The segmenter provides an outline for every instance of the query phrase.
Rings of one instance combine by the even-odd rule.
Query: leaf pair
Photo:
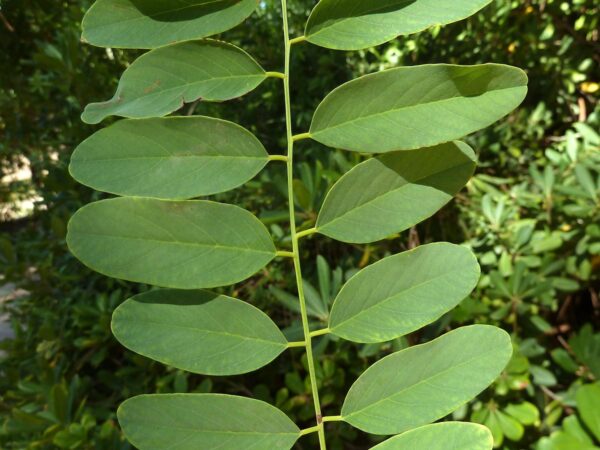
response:
[[[453,331],[429,343],[412,347],[384,358],[363,373],[350,389],[342,409],[342,420],[365,431],[376,434],[394,434],[420,427],[445,416],[475,396],[497,377],[508,361],[512,351],[510,337],[503,331],[491,326],[476,325]],[[247,398],[208,394],[201,395],[153,395],[136,397],[125,402],[119,410],[119,420],[131,442],[141,448],[164,448],[167,444],[181,449],[210,448],[218,447],[223,450],[237,450],[241,448],[263,448],[290,449],[300,436],[300,430],[280,411],[268,404]],[[380,444],[377,449],[413,448],[490,449],[490,434],[477,425],[459,424],[439,424],[413,430]],[[439,447],[441,436],[453,437],[450,441],[444,438],[444,447]],[[407,447],[410,442],[419,447]],[[424,446],[428,441],[432,446]]]

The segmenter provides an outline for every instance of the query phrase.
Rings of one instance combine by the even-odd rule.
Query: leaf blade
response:
[[[391,438],[372,448],[372,450],[400,450],[404,449],[419,450],[492,450],[493,446],[493,439],[489,430],[485,427],[481,425],[471,423],[453,422],[443,422],[417,428],[406,432]]]
[[[216,102],[229,100],[243,95],[253,90],[266,79],[266,73],[254,59],[241,49],[228,43],[212,40],[202,40],[171,45],[153,50],[141,56],[126,69],[121,78],[115,94],[112,99],[104,102],[89,104],[82,115],[82,121],[95,125],[111,114],[131,118],[140,118],[161,117],[182,107],[184,103],[191,102],[199,99]]]
[[[143,450],[156,450],[175,447],[179,450],[191,450],[217,448],[224,450],[271,448],[289,450],[300,436],[300,430],[283,412],[264,402],[248,398],[216,394],[164,394],[160,395],[143,395],[126,400],[119,408],[117,416],[126,436],[131,443]]]
[[[150,49],[181,41],[194,40],[220,33],[236,26],[253,13],[257,5],[256,0],[195,0],[191,1],[177,0],[155,0],[150,2],[135,0],[97,0],[84,17],[82,25],[83,30],[82,37],[84,41],[96,46],[106,47]]]
[[[382,1],[372,0],[357,2],[353,0],[321,0],[313,10],[308,21],[305,32],[308,41],[319,46],[339,50],[359,50],[382,44],[399,36],[420,32],[432,26],[453,23],[467,18],[488,5],[491,0],[412,0],[386,0]]]
[[[509,361],[512,351],[510,336],[502,330],[488,325],[473,325],[455,330],[433,341],[406,349],[383,358],[364,372],[350,389],[342,408],[342,419],[357,428],[373,434],[393,434],[400,433],[442,418],[475,396],[489,385],[501,372]]]
[[[272,361],[287,348],[288,343],[279,329],[267,315],[255,307],[240,300],[206,291],[186,291],[161,289],[134,296],[118,307],[113,314],[111,327],[114,335],[121,344],[135,352],[165,364],[194,373],[218,376],[243,374],[259,369]]]
[[[198,116],[155,119],[123,120],[97,132],[77,147],[71,158],[70,173],[78,181],[97,190],[123,196],[137,196],[179,200],[215,194],[236,188],[254,177],[268,163],[268,154],[258,139],[246,129],[231,122],[207,117]]]
[[[344,84],[327,95],[315,112],[310,129],[310,137],[326,146],[367,153],[381,153],[432,146],[457,139],[488,126],[506,115],[521,103],[527,91],[527,75],[518,68],[496,64],[487,64],[468,66],[437,64],[392,69],[364,76]]]
[[[319,213],[316,226],[318,232],[334,239],[352,243],[364,243],[373,242],[407,229],[428,218],[452,199],[455,194],[465,185],[474,172],[476,156],[468,145],[457,141],[419,150],[388,153],[382,156],[370,159],[356,166],[347,173],[336,183],[328,194]]]
[[[139,198],[117,198],[93,203],[82,207],[71,219],[68,226],[67,243],[72,253],[90,268],[111,277],[165,287],[184,289],[208,288],[232,284],[244,280],[266,265],[275,257],[276,251],[272,240],[266,228],[249,212],[239,207],[207,201],[189,201],[181,202]]]
[[[420,246],[413,250],[385,258],[365,268],[349,280],[337,296],[331,312],[329,326],[332,333],[347,340],[362,343],[375,343],[389,341],[410,333],[436,320],[463,300],[476,287],[480,274],[480,269],[476,258],[468,248],[443,242]]]

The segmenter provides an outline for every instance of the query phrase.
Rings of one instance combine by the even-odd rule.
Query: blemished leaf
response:
[[[161,395],[143,395],[126,400],[118,409],[118,420],[128,440],[141,450],[160,450],[170,448],[180,450],[219,449],[219,450],[266,449],[290,450],[300,436],[300,430],[282,411],[262,401],[236,396],[213,394],[165,394]]]
[[[596,438],[600,442],[600,381],[592,384],[586,385],[579,388],[576,395],[576,399],[579,412],[584,423]]]
[[[230,44],[213,40],[188,42],[162,47],[144,54],[127,68],[120,79],[115,95],[109,101],[87,105],[81,119],[86,123],[97,124],[110,115],[115,115],[130,118],[146,118],[163,116],[179,109],[186,103],[201,99],[205,101],[223,101],[239,97],[253,90],[265,80],[267,74],[252,57],[239,48]]]
[[[471,423],[451,422],[444,422],[425,426],[412,430],[391,438],[372,448],[372,450],[491,450],[493,447],[493,440],[490,431],[485,427],[481,425]]]
[[[318,217],[316,227],[318,232],[339,241],[355,243],[365,243],[377,241],[395,233],[403,231],[431,216],[452,199],[455,194],[464,186],[472,175],[476,165],[476,158],[474,152],[467,144],[457,141],[411,151],[393,152],[376,158],[372,158],[358,165],[343,176],[333,187],[327,196]]]
[[[309,42],[327,48],[341,50],[360,50],[387,42],[398,36],[420,32],[432,26],[449,24],[469,17],[487,5],[492,0],[325,0],[321,0],[311,13],[306,28],[305,34]]]
[[[240,300],[207,291],[188,291],[167,289],[147,292],[129,299],[115,310],[112,320],[112,331],[116,338],[126,347],[133,351],[173,367],[195,373],[210,375],[236,375],[259,369],[272,361],[287,348],[287,341],[279,329],[265,313],[251,305]]]
[[[246,279],[268,264],[277,254],[271,237],[265,226],[249,212],[236,206],[207,201],[166,201],[153,199],[124,197],[100,201],[84,206],[72,217],[68,227],[67,242],[71,252],[87,266],[107,276],[164,287],[183,289],[197,289],[229,285]]]
[[[502,371],[511,357],[512,347],[510,336],[501,329],[486,325],[473,325],[454,330],[431,342],[406,349],[385,357],[366,370],[351,387],[342,407],[342,419],[360,430],[375,434],[397,434],[442,418],[467,402],[491,384]]]
[[[435,145],[457,139],[488,126],[508,114],[522,102],[527,92],[527,75],[520,69],[506,65],[490,64],[467,66],[438,64],[396,68],[364,76],[342,85],[329,94],[318,107],[314,115],[309,134],[314,140],[331,147],[366,153],[382,153],[399,150],[408,150]]]
[[[85,15],[82,25],[82,40],[93,45],[104,47],[149,49],[181,41],[193,40],[214,35],[233,28],[251,15],[258,5],[256,0],[97,0]]]
[[[70,170],[72,176],[81,183],[100,191],[127,196],[141,196],[168,199],[185,199],[224,192],[237,187],[254,177],[268,163],[268,154],[258,139],[246,129],[234,123],[207,117],[177,117],[171,118],[132,120],[123,120],[97,132],[77,147],[71,159]]]
[[[476,287],[480,274],[480,269],[476,258],[468,248],[448,243],[434,243],[421,246],[409,251],[388,257],[363,269],[349,280],[340,291],[333,305],[330,317],[329,327],[332,333],[345,339],[361,343],[374,343],[388,341],[407,334],[433,322],[460,303]]]

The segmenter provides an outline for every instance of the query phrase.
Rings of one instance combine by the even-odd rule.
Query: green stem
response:
[[[300,238],[304,237],[317,233],[317,231],[316,227],[302,231],[298,232],[297,233],[297,237]]]
[[[323,422],[330,422],[343,421],[343,416],[327,416],[323,417]]]
[[[285,49],[285,78],[283,79],[284,89],[287,144],[288,148],[287,155],[287,175],[290,230],[292,243],[294,267],[304,336],[305,341],[309,375],[319,438],[320,450],[326,450],[326,444],[324,430],[322,424],[322,416],[318,390],[313,352],[303,285],[297,232],[296,228],[293,183],[293,165],[294,143],[292,127],[290,83],[290,62],[291,46],[288,23],[287,0],[281,0]]]

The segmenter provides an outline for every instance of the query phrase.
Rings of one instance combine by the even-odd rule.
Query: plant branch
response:
[[[281,0],[285,50],[284,90],[287,145],[287,178],[290,230],[292,243],[294,267],[304,336],[305,341],[309,375],[317,425],[314,429],[318,431],[320,450],[326,450],[326,444],[324,430],[322,424],[322,416],[316,374],[306,303],[304,295],[303,283],[299,250],[299,242],[296,227],[293,182],[293,167],[294,139],[292,131],[291,101],[290,88],[290,66],[291,44],[289,34],[287,4],[287,0]]]

